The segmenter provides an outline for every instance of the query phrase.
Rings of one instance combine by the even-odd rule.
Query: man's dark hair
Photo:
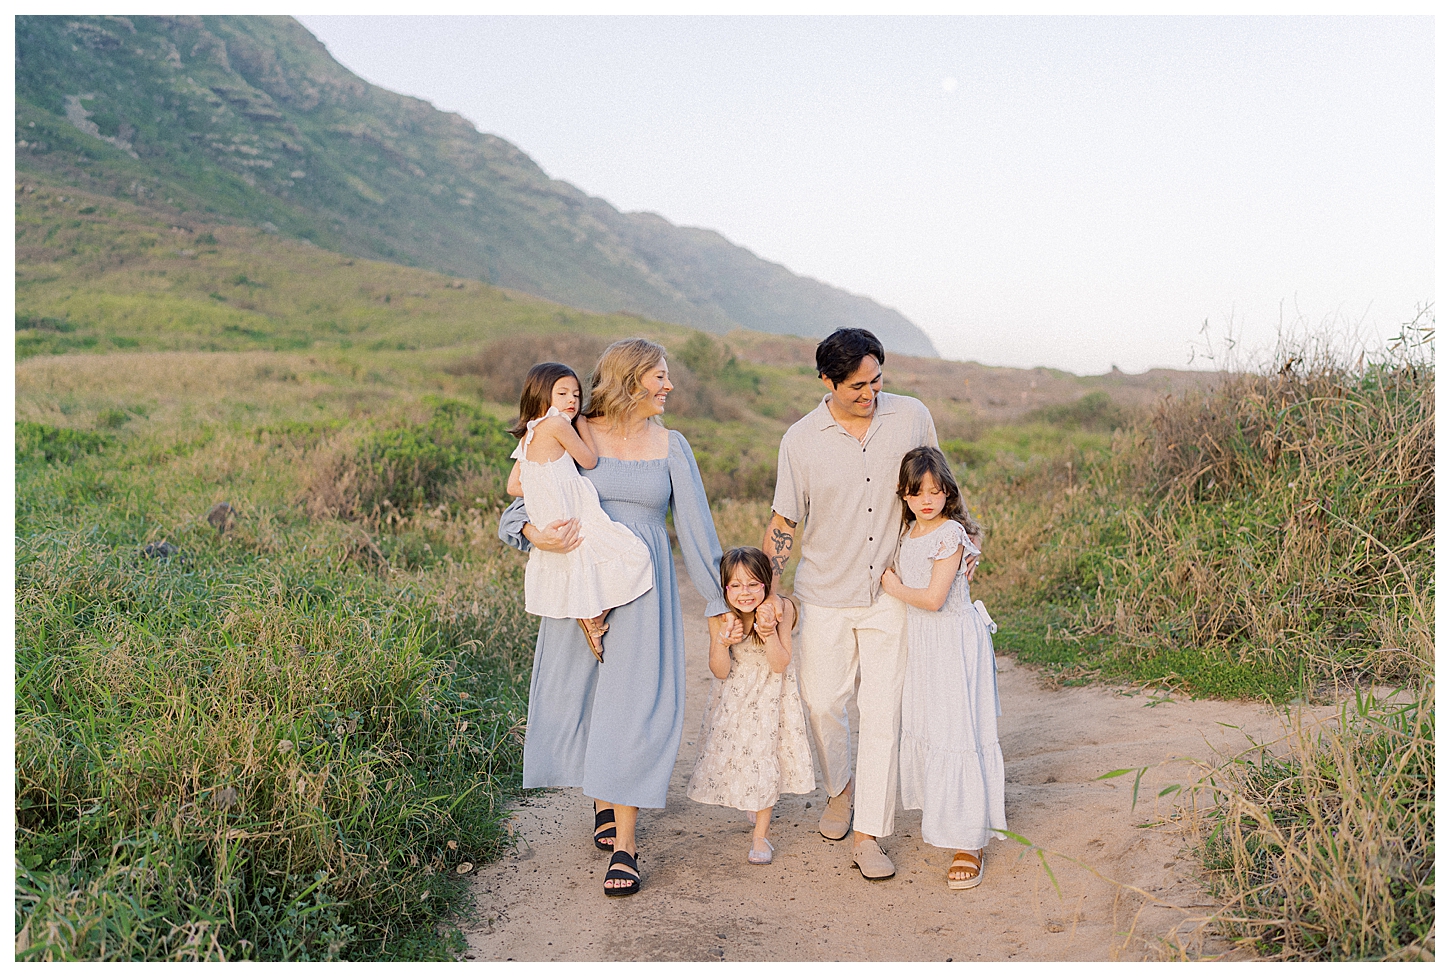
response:
[[[864,356],[873,356],[879,364],[884,363],[885,353],[881,343],[870,331],[857,328],[842,328],[835,331],[818,344],[815,355],[818,374],[837,386],[857,370]]]

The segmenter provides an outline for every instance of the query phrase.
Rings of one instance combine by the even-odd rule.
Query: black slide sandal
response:
[[[613,845],[603,843],[604,839],[614,839],[616,835],[615,816],[613,808],[604,808],[595,813],[595,824],[594,843],[596,848],[602,851],[614,851]],[[607,823],[607,828],[603,827]]]
[[[605,895],[610,897],[632,895],[640,890],[640,882],[636,857],[624,851],[616,851],[610,861],[610,867],[604,879],[606,883],[612,880],[624,880],[632,883],[631,885],[616,887],[605,886]],[[617,864],[632,870],[634,875],[615,867]]]

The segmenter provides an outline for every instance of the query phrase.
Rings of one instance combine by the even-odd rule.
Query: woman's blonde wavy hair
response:
[[[617,341],[605,349],[591,374],[587,409],[583,416],[594,418],[599,416],[611,423],[616,423],[649,394],[641,381],[666,355],[666,349],[659,344],[643,338],[630,338]]]

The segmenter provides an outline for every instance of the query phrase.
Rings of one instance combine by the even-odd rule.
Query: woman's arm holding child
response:
[[[965,547],[958,545],[953,553],[934,562],[930,582],[926,588],[909,588],[904,585],[894,570],[888,568],[882,576],[882,588],[889,594],[915,607],[929,611],[939,611],[946,599],[962,561]]]
[[[768,664],[772,673],[780,674],[784,672],[791,660],[791,633],[794,623],[794,605],[789,601],[774,596],[760,606],[756,613],[755,629],[764,644]]]
[[[571,423],[562,417],[556,416],[549,418],[539,425],[537,430],[556,440],[582,469],[592,469],[598,464],[598,455],[582,439]]]
[[[521,484],[519,461],[515,461],[508,478],[507,485],[507,494],[517,497],[523,497],[523,492]]]

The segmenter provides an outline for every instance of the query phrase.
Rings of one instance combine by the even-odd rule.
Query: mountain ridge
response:
[[[622,311],[720,333],[736,328],[818,337],[843,324],[872,329],[892,352],[938,356],[928,336],[898,312],[869,299],[789,271],[708,229],[679,227],[650,212],[621,212],[607,201],[546,173],[524,150],[420,99],[376,87],[346,69],[299,22],[287,17],[24,17],[16,18],[16,166],[161,205],[231,217],[363,257],[411,264],[515,289],[595,312]]]

